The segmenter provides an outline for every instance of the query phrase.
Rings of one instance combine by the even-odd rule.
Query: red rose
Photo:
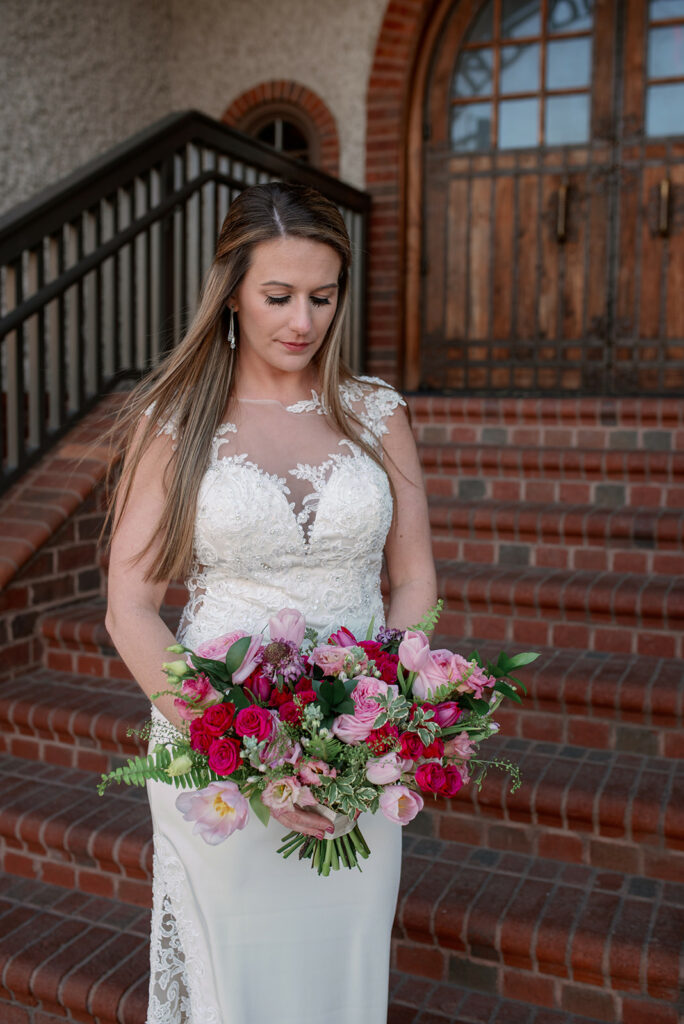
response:
[[[432,793],[438,793],[442,792],[447,780],[445,769],[439,764],[435,762],[429,762],[419,766],[416,770],[415,777],[417,783],[422,791]]]
[[[279,690],[275,687],[271,694],[270,701],[271,706],[276,707],[280,707],[284,704],[292,701],[292,692],[287,689]]]
[[[222,738],[213,740],[208,752],[208,766],[219,775],[228,776],[234,772],[241,762],[239,755],[240,745],[235,738]]]
[[[189,728],[190,734],[190,741],[192,749],[198,751],[203,754],[207,754],[210,746],[214,738],[205,728],[201,719],[197,718],[192,721]]]
[[[282,721],[286,722],[293,725],[297,725],[301,722],[303,713],[301,708],[291,700],[289,700],[281,705],[279,709],[279,715]]]
[[[220,736],[230,728],[233,722],[235,715],[235,706],[231,701],[210,706],[202,716],[201,721],[206,731],[213,736]]]
[[[361,647],[366,653],[369,659],[375,660],[378,655],[382,653],[382,649],[381,644],[376,641],[370,640],[371,641],[366,640],[360,642],[357,646]]]
[[[417,733],[413,732],[404,732],[400,737],[400,754],[403,759],[410,760],[416,760],[424,756],[425,747]]]
[[[397,672],[399,661],[398,655],[383,652],[374,657],[377,669],[381,672],[381,679],[388,684],[397,684]]]
[[[440,790],[440,794],[448,798],[455,796],[462,786],[463,782],[461,774],[454,765],[448,765],[444,767],[445,778],[445,782],[443,786]]]
[[[303,707],[304,706],[311,703],[315,702],[317,698],[317,694],[309,688],[310,689],[299,691],[297,694],[297,701],[301,703]]]
[[[306,676],[302,676],[295,686],[294,691],[299,694],[311,691],[311,678]]]
[[[424,747],[424,752],[422,756],[426,758],[442,758],[444,751],[444,741],[440,738],[435,738],[430,744]]]
[[[235,731],[240,736],[253,736],[259,741],[269,738],[272,734],[274,721],[272,715],[267,709],[255,706],[252,706],[239,710],[235,718]]]

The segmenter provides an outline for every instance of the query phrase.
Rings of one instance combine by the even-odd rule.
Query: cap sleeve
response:
[[[387,421],[400,406],[406,406],[406,402],[398,391],[379,378],[360,376],[344,384],[342,398],[344,403],[360,420],[364,427],[360,438],[380,453],[382,449],[382,436],[388,433]]]
[[[163,424],[158,423],[157,436],[165,435],[169,435],[174,442],[174,451],[178,437],[178,422],[176,414],[172,414]],[[155,413],[156,402],[154,400],[145,410],[145,415],[151,418]]]

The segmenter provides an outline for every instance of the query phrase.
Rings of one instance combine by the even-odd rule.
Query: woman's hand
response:
[[[299,832],[320,839],[324,839],[327,833],[334,833],[334,826],[323,816],[314,812],[306,811],[295,807],[291,810],[281,810],[277,811],[271,810],[271,816],[290,830]]]

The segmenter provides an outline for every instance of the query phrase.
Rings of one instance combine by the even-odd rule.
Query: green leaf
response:
[[[485,715],[489,709],[489,705],[487,701],[479,698],[474,698],[468,694],[463,694],[461,699],[470,709],[481,715]]]
[[[226,654],[225,661],[226,669],[230,676],[240,667],[246,655],[252,639],[251,636],[245,636],[234,643],[229,649]]]
[[[518,703],[522,703],[521,699],[517,692],[512,687],[505,683],[498,680],[494,686],[494,690],[498,691]]]
[[[372,616],[366,633],[365,640],[370,642],[373,638],[375,616]]]
[[[540,656],[538,652],[523,652],[513,656],[508,659],[508,672],[512,669],[518,668],[533,662]]]
[[[226,696],[235,706],[237,710],[240,710],[250,706],[250,701],[242,687],[236,684],[226,691]]]
[[[257,790],[252,795],[249,800],[250,805],[254,813],[264,826],[267,826],[270,816],[270,811],[263,803],[261,799],[261,793]]]

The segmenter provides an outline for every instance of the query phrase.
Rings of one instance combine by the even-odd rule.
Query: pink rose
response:
[[[378,785],[386,785],[398,781],[401,776],[402,768],[402,763],[397,753],[393,752],[385,755],[377,759],[369,760],[366,765],[366,776],[371,783]]]
[[[249,815],[249,805],[234,782],[211,782],[202,790],[181,793],[176,800],[176,806],[186,821],[195,821],[193,832],[200,835],[208,844],[215,845],[221,842],[237,830],[243,829],[247,823]]]
[[[428,762],[420,765],[416,770],[415,775],[416,782],[423,792],[436,793],[441,792],[446,782],[447,778],[444,768],[436,762]]]
[[[238,640],[247,635],[242,631],[235,631],[205,642],[199,645],[196,651],[197,655],[203,658],[224,661],[228,649]]]
[[[419,672],[427,662],[430,654],[429,641],[422,631],[406,630],[398,650],[399,661],[409,671]]]
[[[244,682],[260,662],[263,645],[260,636],[252,636],[247,651],[239,667],[232,675],[232,681],[235,685]]]
[[[331,730],[334,735],[343,742],[351,745],[355,745],[367,739],[373,728],[373,724],[357,719],[353,714],[344,714],[336,717],[332,723]]]
[[[421,795],[412,791],[406,785],[393,785],[385,788],[379,799],[380,811],[391,821],[404,825],[410,821],[423,809],[424,801]]]
[[[199,704],[206,703],[210,701],[219,701],[221,697],[220,693],[213,688],[208,676],[204,673],[200,673],[196,676],[183,681],[181,689],[183,697],[175,698],[174,704],[183,720],[189,722],[203,712],[200,707],[190,705],[182,698],[185,697]]]
[[[316,786],[321,784],[321,778],[325,776],[335,778],[337,774],[336,769],[321,760],[312,759],[305,762],[301,762],[298,768],[298,775],[302,782],[308,785]]]
[[[269,620],[269,626],[271,641],[285,641],[294,643],[296,647],[300,647],[304,638],[306,627],[304,616],[297,609],[284,608]]]
[[[452,656],[450,651],[443,650],[431,652],[425,665],[419,672],[413,684],[413,694],[419,698],[425,700],[432,696],[437,689],[450,681],[449,671]]]
[[[219,775],[228,776],[234,772],[241,762],[239,755],[240,745],[235,738],[219,738],[212,742],[208,752],[208,766]]]
[[[318,803],[307,786],[302,786],[296,777],[291,776],[271,780],[266,786],[261,797],[263,804],[275,812],[285,811],[294,809],[295,804],[300,807],[314,806]]]
[[[231,702],[225,702],[210,706],[204,712],[201,719],[202,724],[205,730],[213,736],[220,736],[232,726],[235,715],[235,705]]]
[[[340,715],[334,721],[332,727],[333,734],[346,743],[355,744],[367,739],[373,729],[374,723],[380,713],[380,707],[374,697],[386,694],[390,691],[390,686],[383,681],[372,677],[361,676],[351,695],[355,708],[354,713]],[[391,690],[396,692],[396,687],[392,686]]]
[[[463,760],[468,760],[471,756],[476,746],[474,742],[470,740],[467,732],[464,731],[456,736],[452,737],[445,742],[444,751],[445,756],[451,757]]]
[[[328,642],[330,644],[334,644],[342,647],[357,646],[357,641],[353,634],[345,627],[341,627],[337,632],[330,635]]]
[[[345,648],[340,646],[326,645],[314,648],[309,656],[309,661],[320,668],[327,675],[337,675],[342,671],[347,654]]]
[[[471,663],[458,654],[454,654],[451,659],[450,674],[452,681],[459,683],[458,692],[473,692],[477,698],[483,698],[483,689],[494,686],[496,680],[492,677],[488,676],[484,670],[475,663]]]
[[[259,741],[267,739],[272,735],[274,722],[272,715],[266,708],[251,706],[238,711],[235,720],[235,732],[240,736],[253,736]]]

